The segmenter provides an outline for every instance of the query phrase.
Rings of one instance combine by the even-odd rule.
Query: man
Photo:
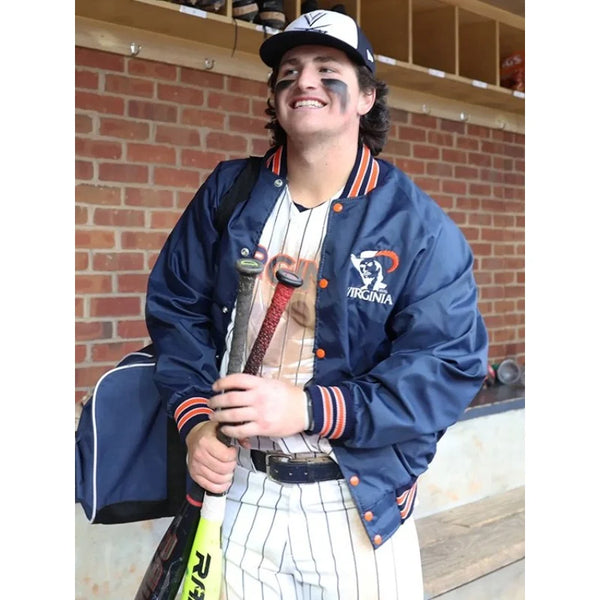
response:
[[[335,12],[313,10],[290,24],[283,32],[267,39],[260,48],[261,59],[272,69],[268,110],[273,140],[254,189],[232,215],[226,231],[218,237],[213,220],[219,201],[243,166],[243,159],[221,163],[204,183],[168,239],[148,282],[147,324],[158,353],[156,379],[187,446],[189,475],[203,488],[216,493],[227,492],[227,510],[223,530],[226,584],[224,599],[423,599],[419,545],[412,517],[418,476],[427,469],[445,429],[454,423],[479,390],[486,374],[487,336],[478,308],[471,251],[459,230],[435,203],[392,164],[374,158],[383,148],[389,126],[385,84],[374,77],[375,65],[372,47],[351,17]],[[305,284],[296,290],[265,356],[259,376],[226,373],[236,290],[235,260],[246,255],[259,256],[266,266],[255,287],[247,347],[251,347],[273,292],[276,270],[281,266],[301,274]],[[238,444],[228,448],[216,438],[217,425]]]

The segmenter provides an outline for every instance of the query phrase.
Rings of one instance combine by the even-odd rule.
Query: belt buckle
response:
[[[266,474],[269,479],[278,483],[284,483],[280,480],[271,475],[271,461],[281,464],[302,464],[306,465],[332,462],[332,459],[326,455],[322,455],[312,452],[302,453],[298,453],[291,455],[275,451],[267,451],[265,454],[265,468]]]

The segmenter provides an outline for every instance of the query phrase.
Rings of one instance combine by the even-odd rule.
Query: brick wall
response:
[[[146,278],[168,233],[199,186],[219,160],[264,153],[268,147],[264,116],[266,85],[257,82],[76,47],[75,101],[76,105],[76,232],[76,402],[83,398],[101,375],[126,353],[148,342],[143,316]],[[480,307],[490,333],[490,363],[514,356],[524,365],[524,135],[393,109],[393,127],[383,156],[408,174],[445,209],[463,231],[476,256],[476,277],[480,290]]]

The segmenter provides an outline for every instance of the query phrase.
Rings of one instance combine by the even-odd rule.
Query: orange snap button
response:
[[[319,286],[322,288],[326,288],[328,285],[328,280],[324,278],[319,281]]]
[[[333,210],[336,212],[341,212],[343,209],[343,205],[340,203],[335,203],[333,206]]]
[[[351,477],[349,481],[352,486],[356,486],[359,484],[359,480],[358,476],[355,475]]]
[[[373,540],[376,545],[380,545],[382,542],[383,541],[381,535],[378,534],[374,536]]]
[[[373,514],[371,511],[367,511],[364,515],[365,520],[367,521],[371,521],[373,518]]]
[[[316,356],[319,358],[324,358],[326,354],[324,350],[321,348],[320,348],[316,350]]]

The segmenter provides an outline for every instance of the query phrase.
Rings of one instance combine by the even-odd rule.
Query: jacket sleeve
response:
[[[220,167],[217,167],[193,198],[167,239],[149,276],[146,303],[146,324],[157,353],[155,381],[170,416],[174,418],[183,439],[194,425],[207,419],[211,411],[206,404],[211,394],[211,385],[219,377],[211,321],[216,244],[218,236],[213,224],[214,213],[218,202],[219,178]]]
[[[487,333],[477,306],[477,290],[472,271],[473,259],[471,251],[461,232],[450,219],[443,219],[435,232],[430,234],[413,260],[401,300],[387,322],[390,341],[390,354],[366,373],[354,379],[342,381],[333,386],[308,385],[307,392],[311,395],[314,415],[313,432],[349,447],[370,448],[398,444],[425,438],[438,439],[446,428],[455,422],[480,389],[486,374],[488,342]]]

